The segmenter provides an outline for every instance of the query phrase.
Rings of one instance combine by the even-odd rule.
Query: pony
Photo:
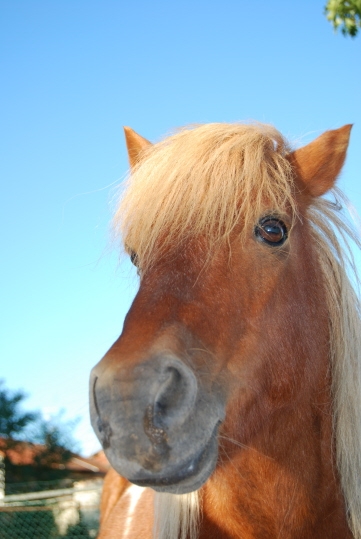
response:
[[[154,145],[128,127],[125,132],[131,171],[114,219],[114,227],[140,276],[139,290],[126,317],[121,336],[92,371],[90,383],[90,409],[92,425],[113,468],[105,479],[101,510],[100,539],[117,538],[202,539],[361,539],[361,342],[360,301],[347,273],[350,266],[349,236],[359,240],[339,212],[338,202],[322,195],[333,189],[346,157],[351,125],[327,131],[302,148],[293,150],[273,126],[256,124],[212,124],[182,128]]]

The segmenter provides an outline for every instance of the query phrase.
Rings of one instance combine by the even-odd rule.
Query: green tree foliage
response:
[[[70,433],[73,429],[77,421],[65,422],[62,418],[62,411],[57,416],[48,421],[41,419],[37,425],[37,432],[32,439],[44,447],[35,457],[35,464],[40,467],[50,467],[55,464],[62,465],[70,460],[77,448],[77,446]]]
[[[21,390],[12,392],[4,387],[4,381],[0,379],[0,436],[8,440],[9,445],[13,441],[24,439],[23,438],[24,434],[29,425],[38,419],[39,415],[34,412],[24,412],[21,408],[22,401],[26,398],[26,394]]]
[[[361,0],[329,0],[325,7],[325,13],[328,20],[332,22],[335,30],[336,30],[340,27],[344,36],[350,35],[351,37],[355,37],[361,27]]]
[[[71,434],[77,421],[64,421],[61,413],[49,420],[45,420],[40,413],[31,411],[23,411],[22,405],[26,395],[22,390],[12,391],[5,387],[4,382],[0,380],[0,448],[5,454],[6,477],[11,483],[25,482],[37,480],[39,481],[63,479],[66,475],[65,465],[72,457],[77,448],[76,444]],[[33,454],[33,460],[31,464],[13,464],[11,457],[11,451],[15,449],[21,453],[24,443],[37,444]]]

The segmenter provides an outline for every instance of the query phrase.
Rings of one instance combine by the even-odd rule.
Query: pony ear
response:
[[[327,131],[309,144],[294,151],[288,157],[291,164],[298,178],[310,195],[316,197],[322,195],[332,188],[342,168],[346,155],[352,123],[338,129]]]
[[[146,139],[137,133],[132,129],[130,127],[124,126],[124,130],[128,155],[130,166],[132,168],[136,165],[139,160],[141,152],[151,145],[151,142]]]

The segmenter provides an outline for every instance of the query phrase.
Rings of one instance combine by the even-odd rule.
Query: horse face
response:
[[[332,186],[345,158],[350,126],[338,130],[326,133],[309,145],[288,156],[295,174],[299,219],[293,220],[291,215],[280,215],[266,204],[254,223],[235,227],[228,242],[209,244],[208,238],[190,235],[176,246],[168,244],[165,252],[158,248],[159,256],[142,277],[139,291],[126,318],[122,335],[92,372],[90,390],[92,424],[112,465],[119,473],[138,485],[149,486],[161,492],[184,493],[196,490],[209,478],[218,463],[220,469],[228,461],[217,456],[229,456],[231,449],[224,447],[234,440],[233,451],[260,440],[262,452],[267,450],[275,436],[271,425],[280,424],[277,412],[293,405],[301,397],[309,403],[317,379],[325,379],[325,372],[317,372],[320,357],[327,357],[328,323],[324,291],[319,285],[317,257],[305,211],[312,198],[324,193]],[[140,144],[136,137],[129,146],[131,161],[138,162],[133,147]],[[146,146],[149,142],[142,140],[140,146]]]
[[[92,372],[90,393],[92,425],[112,465],[119,473],[138,485],[149,486],[159,491],[182,493],[196,490],[205,482],[215,468],[218,456],[218,434],[235,436],[224,422],[227,408],[233,408],[233,401],[237,400],[237,426],[242,418],[245,433],[248,423],[245,411],[251,407],[273,378],[268,369],[262,369],[268,347],[265,343],[283,331],[284,316],[282,299],[285,293],[292,294],[292,285],[284,283],[285,272],[292,272],[288,238],[278,237],[290,224],[286,215],[276,231],[276,244],[272,246],[272,229],[278,222],[270,222],[265,232],[257,226],[250,231],[245,242],[240,242],[236,230],[230,251],[228,246],[217,247],[210,257],[208,247],[202,239],[192,240],[169,259],[165,256],[141,278],[140,289],[126,318],[122,335]],[[299,263],[293,269],[301,271]],[[263,215],[259,223],[266,222]]]
[[[225,392],[218,374],[219,367],[208,361],[212,356],[211,350],[206,349],[200,333],[195,329],[199,323],[205,332],[209,331],[205,307],[197,280],[195,267],[185,273],[184,268],[196,258],[190,247],[171,263],[160,263],[145,275],[140,284],[140,289],[126,318],[122,335],[92,372],[90,393],[92,424],[112,465],[119,473],[138,485],[150,486],[159,491],[183,493],[195,490],[201,486],[213,471],[217,460],[217,430],[224,417]]]

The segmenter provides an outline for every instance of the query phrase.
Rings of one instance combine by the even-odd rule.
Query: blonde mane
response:
[[[281,134],[271,126],[259,124],[222,124],[214,123],[191,128],[186,128],[147,149],[137,167],[133,170],[126,186],[125,193],[114,219],[115,230],[121,235],[128,249],[137,253],[143,273],[159,255],[158,248],[168,249],[190,236],[207,236],[213,244],[228,238],[240,219],[246,226],[257,219],[266,199],[273,210],[282,213],[289,207],[296,212],[293,196],[292,171],[286,156],[289,149]]]
[[[336,204],[323,199],[316,199],[309,210],[309,217],[313,227],[313,231],[326,290],[329,313],[330,337],[330,355],[332,378],[333,408],[333,418],[336,458],[350,527],[355,539],[361,539],[361,302],[347,275],[347,270],[352,272],[358,285],[358,277],[348,240],[352,239],[360,249],[361,243],[359,236],[347,225],[339,214],[342,199],[348,204],[347,200],[339,190],[334,190]],[[338,237],[344,242],[343,247]]]
[[[279,132],[269,125],[209,124],[183,130],[147,149],[129,179],[126,191],[115,216],[115,230],[121,234],[128,249],[136,252],[143,271],[150,267],[159,253],[159,246],[169,249],[191,235],[204,235],[214,242],[226,241],[237,223],[251,224],[258,220],[266,199],[274,212],[284,212],[287,208],[297,217],[291,166],[286,158],[289,148]],[[326,290],[329,313],[334,427],[336,458],[350,526],[355,539],[361,539],[361,303],[347,275],[349,266],[355,270],[347,239],[352,238],[360,248],[361,242],[338,214],[339,206],[324,199],[316,199],[308,211]],[[197,538],[197,524],[199,516],[198,492],[185,495],[156,494],[154,536],[160,539]]]
[[[154,539],[198,539],[198,532],[200,509],[200,495],[198,490],[190,493],[181,495],[164,493],[155,493],[154,510],[154,520],[153,535]]]

